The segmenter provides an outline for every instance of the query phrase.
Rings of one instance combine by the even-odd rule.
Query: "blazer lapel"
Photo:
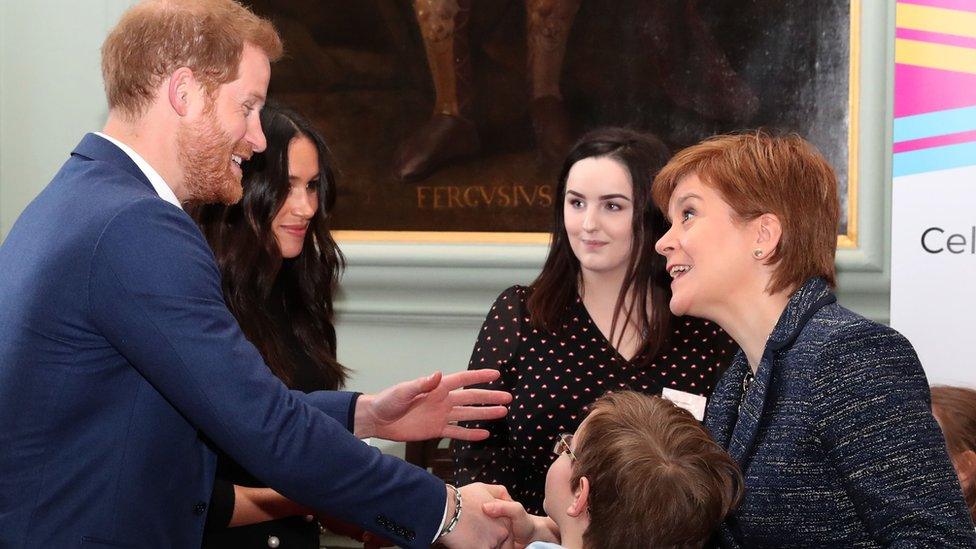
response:
[[[727,448],[731,457],[737,461],[742,469],[746,470],[748,458],[756,436],[766,403],[772,377],[774,361],[767,350],[763,356],[754,378],[745,391],[743,397],[744,384],[740,382],[737,393],[739,395],[738,416]]]
[[[822,307],[837,300],[823,279],[811,278],[792,294],[787,306],[770,335],[754,379],[750,384],[743,397],[743,380],[746,370],[740,369],[729,373],[737,375],[738,387],[732,387],[728,394],[735,395],[739,402],[726,408],[733,414],[738,411],[727,446],[723,444],[744,471],[747,467],[766,406],[773,391],[778,370],[784,367],[779,358],[780,354],[789,350],[807,322]]]
[[[157,194],[146,176],[126,153],[109,141],[93,133],[87,133],[71,154],[93,160],[107,162],[125,171],[136,178],[155,194]]]
[[[709,400],[704,421],[715,441],[720,444],[723,448],[728,449],[737,419],[737,409],[742,389],[741,381],[748,370],[748,363],[743,352],[739,350],[736,354]]]

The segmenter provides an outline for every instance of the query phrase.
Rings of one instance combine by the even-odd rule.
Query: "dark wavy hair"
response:
[[[664,257],[655,252],[654,244],[666,231],[665,219],[652,200],[651,188],[654,178],[670,157],[669,149],[656,137],[628,129],[611,127],[589,131],[575,144],[563,164],[554,196],[554,219],[550,249],[541,273],[531,285],[532,291],[527,303],[533,326],[551,332],[560,332],[565,312],[577,299],[581,277],[580,263],[571,248],[564,221],[564,198],[567,179],[571,168],[582,159],[604,157],[613,159],[626,168],[631,178],[634,211],[632,220],[633,244],[628,266],[629,274],[620,289],[608,338],[612,342],[615,335],[620,343],[624,330],[616,335],[617,319],[630,293],[633,297],[626,315],[635,321],[643,342],[635,356],[645,356],[646,360],[652,360],[668,336],[671,317],[669,302],[671,295]],[[652,313],[648,315],[648,302]]]
[[[234,205],[194,205],[188,209],[201,228],[214,252],[221,272],[224,297],[246,336],[258,349],[272,372],[290,386],[294,381],[295,364],[288,343],[292,339],[269,311],[283,310],[293,336],[320,370],[330,390],[343,386],[349,371],[336,360],[336,334],[333,322],[333,296],[345,264],[343,256],[330,232],[328,219],[336,198],[336,178],[330,153],[324,139],[306,118],[282,106],[268,104],[262,110],[260,116],[267,143],[266,151],[255,155],[243,167],[243,199]],[[310,221],[301,254],[294,259],[284,260],[272,229],[272,221],[284,204],[290,190],[288,158],[289,145],[297,136],[309,139],[317,150],[319,166],[317,211]]]

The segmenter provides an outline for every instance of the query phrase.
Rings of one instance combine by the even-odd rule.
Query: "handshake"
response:
[[[559,529],[551,519],[528,514],[522,505],[510,498],[505,487],[480,483],[473,483],[459,488],[448,487],[449,502],[448,517],[459,517],[452,528],[453,518],[445,524],[445,529],[451,529],[436,541],[449,548],[521,548],[533,541],[559,542]],[[463,503],[459,510],[454,504],[458,501]]]
[[[488,436],[487,430],[458,426],[457,421],[498,420],[508,412],[504,405],[511,401],[510,393],[485,389],[468,389],[463,387],[493,381],[500,375],[496,369],[466,371],[445,376],[439,374],[396,385],[376,395],[362,395],[357,403],[355,429],[357,436],[376,436],[389,440],[409,441],[436,438],[452,438],[460,440],[481,440]],[[450,548],[515,548],[536,540],[558,541],[558,531],[551,519],[528,515],[520,504],[512,500],[504,486],[473,483],[459,488],[447,486],[447,510],[438,543]],[[367,546],[383,546],[382,540],[365,539]]]
[[[475,483],[458,488],[448,487],[448,519],[444,526],[444,531],[449,530],[437,538],[435,546],[451,548],[524,548],[529,542],[540,541],[559,543],[559,528],[551,519],[528,514],[521,504],[512,500],[503,486]],[[329,517],[319,515],[318,520],[321,525],[334,533],[346,536],[364,543],[364,549],[376,549],[393,546],[393,543],[379,535],[365,530],[358,526]],[[460,511],[456,505],[458,499],[463,502]]]

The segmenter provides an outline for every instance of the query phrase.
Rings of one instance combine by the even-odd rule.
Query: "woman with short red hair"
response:
[[[745,496],[737,511],[724,522],[718,538],[723,546],[784,547],[976,546],[973,529],[938,427],[929,409],[929,392],[925,376],[911,344],[896,331],[855,314],[836,303],[834,257],[839,214],[836,175],[815,147],[796,135],[776,136],[761,131],[710,138],[677,154],[661,171],[654,182],[654,199],[673,224],[655,249],[666,257],[672,292],[670,307],[674,314],[701,317],[717,322],[742,348],[716,387],[706,411],[705,424],[739,464],[745,476]]]

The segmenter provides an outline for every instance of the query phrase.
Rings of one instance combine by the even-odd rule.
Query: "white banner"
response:
[[[891,324],[912,342],[919,355],[931,383],[970,385],[976,387],[976,166],[897,177],[894,182],[893,195],[891,308]]]
[[[908,337],[917,351],[931,383],[976,386],[976,26],[967,22],[976,21],[976,0],[898,0],[896,19],[892,220],[891,325]]]

